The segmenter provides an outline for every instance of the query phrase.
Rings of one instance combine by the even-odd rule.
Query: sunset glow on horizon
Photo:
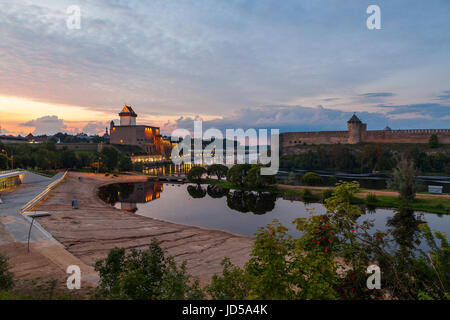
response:
[[[285,0],[282,5],[272,0],[227,1],[172,1],[168,0],[113,2],[79,0],[81,28],[71,30],[67,25],[69,0],[16,1],[6,0],[0,6],[0,32],[2,39],[0,48],[0,134],[54,133],[60,131],[74,133],[83,131],[92,134],[103,132],[110,121],[118,118],[117,113],[125,103],[132,105],[138,114],[138,122],[160,126],[165,134],[176,128],[192,128],[193,119],[203,119],[205,127],[228,128],[253,127],[278,128],[282,131],[344,130],[346,120],[355,112],[374,129],[391,128],[448,128],[450,116],[450,35],[450,1],[436,0],[424,5],[405,0],[390,1],[380,0],[378,4],[382,12],[382,26],[380,30],[368,30],[366,25],[368,1],[337,1],[331,0],[301,1]]]

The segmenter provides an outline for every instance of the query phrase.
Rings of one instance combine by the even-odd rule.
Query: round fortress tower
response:
[[[347,125],[348,130],[349,134],[348,143],[351,144],[356,144],[362,141],[364,133],[365,133],[366,129],[366,124],[362,123],[360,119],[355,115],[357,114],[353,114],[353,116],[348,120]]]

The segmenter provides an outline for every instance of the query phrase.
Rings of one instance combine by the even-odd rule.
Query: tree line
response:
[[[336,144],[327,147],[321,146],[314,149],[310,149],[304,153],[293,155],[283,155],[280,159],[280,166],[283,168],[293,169],[294,168],[308,170],[319,170],[342,171],[364,173],[378,171],[392,171],[400,160],[401,154],[414,161],[415,165],[419,171],[426,173],[441,173],[450,174],[450,155],[443,152],[438,152],[428,153],[424,151],[416,145],[411,147],[403,153],[394,151],[386,145],[380,144],[368,144],[363,146],[362,150],[349,146]]]
[[[57,149],[56,144],[52,142],[44,142],[37,144],[0,144],[0,170],[17,168],[39,170],[78,169],[84,169],[101,172],[112,171],[129,171],[134,169],[130,157],[118,151],[114,148],[105,146],[101,152],[79,151],[68,150],[67,148]]]

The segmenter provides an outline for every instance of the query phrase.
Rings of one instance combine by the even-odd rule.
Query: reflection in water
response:
[[[387,219],[387,223],[386,224],[390,233],[398,246],[398,252],[404,254],[408,255],[413,253],[418,247],[421,243],[422,239],[422,233],[419,227],[421,223],[422,224],[427,222],[423,220],[423,214],[415,214],[412,210],[405,208],[400,208],[395,210],[393,217]]]
[[[207,190],[207,194],[212,198],[219,199],[227,195],[229,191],[229,189],[222,188],[214,185],[208,185]]]
[[[162,165],[150,167],[145,167],[143,171],[143,173],[150,175],[156,176],[173,175],[173,176],[186,175],[192,167],[195,164],[182,164],[178,165],[174,164],[165,164],[167,165]]]
[[[296,196],[288,196],[278,197],[274,194],[235,190],[229,190],[212,185],[178,184],[164,183],[164,193],[162,183],[156,182],[143,182],[139,183],[131,183],[113,184],[100,188],[99,193],[100,198],[110,204],[144,216],[172,222],[197,226],[206,228],[223,230],[252,237],[259,227],[264,227],[275,219],[279,220],[283,225],[289,228],[289,233],[294,236],[301,235],[292,225],[293,220],[300,217],[307,217],[311,214],[324,214],[326,210],[323,205],[318,203],[306,204]],[[392,243],[391,249],[406,259],[414,251],[424,248],[420,225],[424,221],[434,230],[450,233],[450,215],[439,216],[434,214],[419,214],[404,209],[400,210],[382,209],[378,208],[372,213],[366,213],[356,217],[358,224],[368,220],[374,220],[374,226],[369,232],[381,231],[389,233]]]
[[[192,198],[202,198],[206,196],[206,190],[200,185],[189,185],[187,188],[187,190],[189,194]]]
[[[104,201],[112,205],[119,203],[121,209],[131,212],[137,212],[137,203],[146,203],[159,198],[160,194],[163,190],[163,184],[158,182],[149,182],[124,183],[111,184],[100,188],[98,195]]]
[[[245,191],[235,190],[236,191],[229,192],[227,196],[227,203],[228,207],[234,210],[245,213],[251,212],[258,215],[264,214],[273,210],[274,209],[277,196],[271,193],[261,193]]]

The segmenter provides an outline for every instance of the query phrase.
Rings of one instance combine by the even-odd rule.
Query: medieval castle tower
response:
[[[367,130],[367,125],[364,123],[354,114],[347,122],[347,131],[331,131],[309,132],[288,132],[280,134],[280,147],[284,148],[302,144],[356,144],[362,142],[387,143],[412,143],[417,144],[428,143],[430,137],[434,133],[438,138],[439,142],[445,144],[450,144],[450,129],[419,129],[397,130],[391,130],[388,126],[383,130]]]

